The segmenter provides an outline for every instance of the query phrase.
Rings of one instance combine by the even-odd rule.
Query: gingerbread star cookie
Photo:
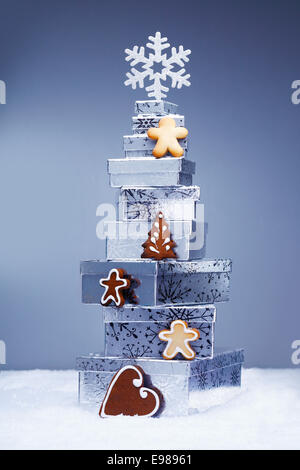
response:
[[[163,341],[167,341],[168,343],[163,353],[163,357],[168,360],[172,359],[179,353],[181,353],[185,359],[191,360],[195,358],[196,353],[189,344],[189,342],[197,340],[200,336],[200,332],[196,329],[192,328],[188,328],[188,324],[182,320],[176,320],[171,323],[170,330],[163,330],[159,332],[159,338]]]
[[[121,269],[114,268],[110,270],[107,278],[103,278],[99,280],[101,286],[105,287],[105,290],[101,298],[101,304],[105,306],[109,305],[113,301],[117,307],[123,306],[125,302],[122,291],[130,287],[130,279],[125,278],[125,271]]]
[[[183,127],[176,127],[176,123],[174,119],[170,117],[166,116],[159,120],[158,128],[150,128],[147,133],[149,138],[157,140],[155,147],[152,152],[154,157],[159,158],[164,156],[169,151],[173,157],[181,157],[184,152],[177,139],[184,139],[188,134],[188,130]]]
[[[108,388],[99,412],[100,417],[105,417],[122,415],[129,416],[145,416],[150,417],[155,415],[159,410],[162,404],[163,398],[160,391],[153,387],[144,387],[146,377],[142,367],[131,365],[126,365],[119,370],[114,376]]]

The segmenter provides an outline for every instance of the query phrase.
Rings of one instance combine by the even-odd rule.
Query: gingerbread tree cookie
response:
[[[173,249],[177,244],[172,240],[169,228],[163,216],[162,212],[159,212],[154,223],[151,229],[148,234],[149,236],[146,242],[143,243],[144,253],[140,256],[143,258],[151,258],[159,260],[170,258],[177,258],[177,256]]]

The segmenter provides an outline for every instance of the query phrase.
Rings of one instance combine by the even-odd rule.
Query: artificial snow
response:
[[[179,418],[141,418],[119,417],[104,419],[98,418],[97,409],[79,406],[77,402],[77,373],[73,371],[0,371],[0,449],[191,449],[300,449],[300,369],[275,370],[245,369],[242,376],[243,383],[242,388],[223,388],[193,393],[191,399],[191,407],[198,409],[199,413]]]

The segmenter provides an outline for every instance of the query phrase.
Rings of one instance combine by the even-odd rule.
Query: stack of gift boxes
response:
[[[176,127],[184,127],[184,116],[178,114],[177,105],[161,100],[135,102],[135,115],[132,119],[132,135],[123,136],[125,158],[107,160],[111,187],[118,188],[118,208],[119,220],[108,223],[106,246],[106,260],[83,261],[81,265],[82,285],[82,303],[101,304],[101,314],[104,321],[105,343],[105,353],[84,355],[77,358],[77,368],[79,372],[79,398],[81,403],[88,403],[100,407],[116,374],[128,366],[138,367],[149,387],[159,391],[161,403],[157,415],[164,416],[185,415],[192,411],[189,404],[191,392],[215,387],[240,385],[243,350],[219,350],[214,348],[214,330],[216,318],[216,303],[229,301],[229,288],[232,262],[228,259],[205,259],[207,226],[203,221],[203,208],[200,202],[200,188],[193,185],[192,179],[195,172],[195,163],[188,159],[188,137],[178,140],[182,149],[182,156],[175,158],[169,151],[161,158],[154,158],[153,150],[157,142],[148,136],[149,129],[158,128],[162,119],[167,116],[174,120]],[[128,414],[125,409],[119,402],[118,414]],[[122,402],[122,389],[117,401]],[[161,238],[160,246],[155,242]]]

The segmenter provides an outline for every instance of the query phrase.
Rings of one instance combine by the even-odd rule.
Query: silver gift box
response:
[[[192,342],[191,346],[196,353],[196,358],[204,358],[213,357],[214,339],[215,309],[213,305],[203,306],[144,308],[140,307],[128,308],[103,308],[103,316],[105,324],[105,355],[108,356],[128,357],[129,353],[133,357],[139,357],[143,350],[143,357],[147,357],[162,358],[162,354],[167,344],[160,340],[158,335],[161,330],[169,329],[172,321],[180,319],[187,323],[189,328],[196,328],[200,333],[200,338]],[[173,359],[182,360],[185,358],[179,354]]]
[[[200,188],[198,187],[190,187],[180,186],[182,187],[156,188],[149,188],[149,192],[146,188],[122,188],[120,194],[117,205],[120,220],[136,220],[153,221],[160,210],[167,220],[194,220],[204,223],[204,205],[198,200],[200,196]]]
[[[192,176],[195,172],[195,163],[183,158],[163,158],[157,159],[151,158],[123,159],[108,159],[108,172],[110,176],[110,183],[112,187],[131,186],[172,186],[181,185],[190,186],[192,183]]]
[[[152,152],[157,142],[156,140],[150,139],[147,135],[139,134],[134,135],[129,135],[123,136],[123,147],[125,154],[125,158],[149,157],[153,156]],[[187,156],[188,142],[188,137],[179,140],[179,144],[184,150],[183,158]],[[173,156],[169,152],[165,156]]]
[[[231,266],[231,259],[208,259],[189,261],[151,261],[146,259],[142,261],[110,261],[94,260],[81,262],[82,288],[82,303],[100,304],[100,300],[103,293],[103,287],[99,284],[99,280],[107,276],[112,268],[122,269],[134,279],[138,280],[139,284],[135,289],[135,293],[138,298],[138,304],[142,306],[165,305],[194,305],[215,303],[229,300],[229,293]],[[130,305],[132,304],[132,297],[124,292],[125,302]]]
[[[200,186],[183,186],[151,187],[138,187],[138,188],[123,186],[120,191],[119,197],[117,203],[119,210],[119,218],[122,220],[146,220],[150,221],[154,219],[159,211],[163,212],[165,218],[171,220],[191,220],[195,218],[197,214],[196,205],[200,198]]]
[[[123,186],[120,190],[118,201],[126,206],[128,213],[131,206],[140,205],[158,204],[162,201],[168,201],[174,203],[181,203],[194,201],[198,201],[200,198],[200,186],[175,186],[155,187],[141,186],[136,188],[129,186]]]
[[[185,186],[175,187],[171,186],[161,187],[147,187],[149,186],[133,188],[125,185],[121,188],[120,193],[120,201],[125,202],[129,204],[138,202],[139,203],[144,203],[148,204],[154,201],[159,201],[160,199],[164,199],[176,202],[187,201],[191,200],[195,201],[200,199],[200,187],[195,185],[193,186]]]
[[[132,130],[134,134],[146,134],[149,128],[158,127],[159,122],[162,116],[152,115],[139,115],[132,117]],[[185,123],[184,116],[174,114],[170,114],[169,117],[173,118],[176,124],[176,127],[184,127]]]
[[[92,406],[98,411],[111,381],[116,372],[121,368],[130,364],[140,366],[149,378],[153,386],[159,389],[163,396],[163,405],[160,416],[183,416],[195,411],[190,408],[189,400],[190,392],[224,386],[239,386],[241,379],[241,370],[244,359],[243,350],[218,350],[212,359],[202,359],[190,361],[168,361],[159,359],[106,357],[96,354],[85,355],[77,358],[76,365],[79,375],[79,403]]]
[[[136,101],[134,110],[136,114],[149,114],[162,115],[160,116],[171,114],[177,114],[178,105],[162,100],[147,100],[145,101]]]
[[[120,308],[112,307],[102,307],[102,310],[104,322],[114,322],[147,321],[170,322],[174,320],[179,319],[189,322],[191,321],[210,322],[215,322],[216,318],[216,307],[211,304],[204,305],[186,306],[178,307],[174,305],[170,306],[142,307],[140,306],[125,306]]]

